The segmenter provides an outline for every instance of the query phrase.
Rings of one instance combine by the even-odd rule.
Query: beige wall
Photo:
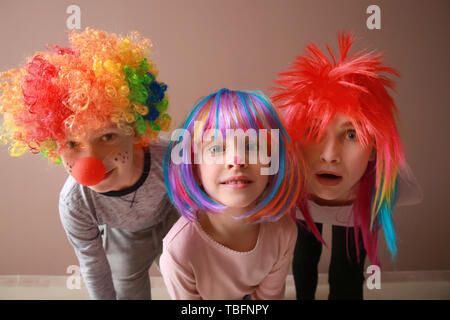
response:
[[[368,46],[387,52],[387,62],[399,69],[402,75],[395,96],[403,119],[400,129],[406,149],[409,162],[424,190],[426,200],[420,205],[398,209],[395,217],[399,239],[399,255],[396,263],[391,262],[383,240],[380,251],[385,270],[427,270],[450,269],[450,258],[448,247],[450,243],[450,217],[447,201],[450,179],[448,166],[449,109],[450,5],[448,1],[375,1],[355,0],[351,1],[245,0],[83,1],[0,1],[0,71],[20,65],[26,56],[38,50],[44,50],[47,43],[66,44],[66,9],[71,3],[81,6],[82,28],[89,26],[119,33],[126,33],[135,29],[154,41],[153,57],[160,70],[160,79],[169,84],[170,106],[175,124],[179,123],[196,99],[222,87],[238,89],[261,89],[269,95],[269,89],[278,72],[287,67],[295,56],[301,52],[309,41],[336,45],[335,36],[339,29],[353,30],[360,39],[356,48]],[[29,155],[15,159],[8,155],[4,146],[0,146],[0,274],[48,274],[63,275],[69,265],[77,263],[74,253],[63,232],[57,210],[58,193],[66,178],[63,168],[52,165],[42,157]],[[373,3],[381,7],[381,30],[367,30],[365,9]],[[319,271],[326,272],[330,253],[325,249]]]

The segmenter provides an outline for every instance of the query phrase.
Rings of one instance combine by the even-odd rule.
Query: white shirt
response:
[[[315,223],[329,224],[333,225],[354,227],[353,212],[353,204],[344,206],[321,206],[310,200],[308,201],[311,217]],[[406,163],[404,171],[399,172],[399,182],[396,206],[412,205],[420,203],[423,199],[423,193],[415,177],[407,164]],[[296,214],[297,219],[305,220],[301,211],[297,207]]]

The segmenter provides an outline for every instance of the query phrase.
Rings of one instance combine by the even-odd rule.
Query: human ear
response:
[[[134,126],[133,131],[133,144],[139,144],[141,141],[141,137],[140,132],[139,134],[137,130]]]

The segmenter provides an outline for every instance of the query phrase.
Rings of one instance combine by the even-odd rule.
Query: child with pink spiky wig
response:
[[[305,168],[305,192],[298,202],[296,214],[299,231],[294,257],[293,271],[298,299],[314,299],[318,275],[317,267],[324,241],[321,236],[323,224],[332,224],[332,250],[329,277],[330,290],[329,299],[363,299],[364,261],[367,253],[372,264],[379,264],[377,249],[377,237],[379,229],[383,228],[388,248],[394,258],[397,252],[396,237],[392,215],[395,205],[415,204],[421,201],[422,196],[420,188],[405,162],[403,149],[395,120],[398,111],[387,89],[393,89],[393,81],[384,74],[398,75],[395,70],[382,64],[380,54],[362,51],[349,56],[349,50],[354,40],[350,34],[339,34],[340,58],[335,57],[327,45],[331,60],[313,44],[308,45],[305,55],[298,57],[289,71],[280,73],[273,101],[282,112],[287,130],[301,154]]]

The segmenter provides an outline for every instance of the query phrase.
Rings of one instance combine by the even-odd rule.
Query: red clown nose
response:
[[[78,160],[74,165],[72,171],[72,175],[78,183],[84,186],[90,186],[95,185],[102,181],[105,175],[105,168],[101,160],[97,158],[93,157],[86,157]]]

